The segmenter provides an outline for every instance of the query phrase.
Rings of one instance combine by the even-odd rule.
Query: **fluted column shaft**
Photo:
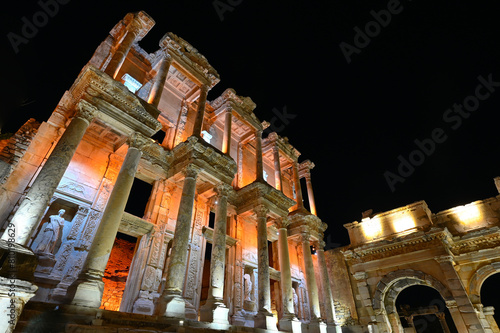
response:
[[[302,208],[303,208],[303,200],[301,187],[298,169],[298,163],[297,161],[293,161],[293,167],[294,186],[296,194],[297,208],[297,209]]]
[[[314,269],[311,251],[310,249],[309,234],[305,232],[302,236],[302,246],[304,262],[306,272],[306,281],[308,292],[310,304],[312,319],[319,319],[321,315],[320,314],[319,300],[318,289]]]
[[[255,135],[256,143],[256,180],[259,181],[264,181],[263,172],[263,166],[262,145],[262,130],[257,130]]]
[[[172,62],[172,57],[169,55],[167,50],[165,49],[165,55],[161,62],[160,67],[157,73],[155,78],[154,83],[149,96],[148,101],[150,103],[156,107],[158,107],[162,94],[165,83],[169,70],[170,66]]]
[[[315,203],[314,195],[312,186],[311,177],[309,173],[308,172],[305,178],[306,178],[306,182],[308,197],[309,202],[310,210],[313,215],[317,215]]]
[[[2,239],[11,241],[13,237],[15,244],[27,245],[32,233],[33,229],[43,216],[46,209],[75,152],[84,134],[95,114],[95,109],[80,105],[77,113],[68,126],[59,140],[27,193],[25,198],[21,203],[10,223],[15,229],[14,236],[10,238],[7,232],[3,233]]]
[[[195,120],[194,126],[193,127],[193,131],[192,135],[197,137],[201,137],[202,128],[204,119],[205,109],[207,97],[208,90],[208,86],[203,84],[200,88],[200,94],[198,102],[197,114]]]
[[[280,266],[281,280],[281,286],[284,316],[287,315],[294,315],[293,292],[292,285],[291,272],[289,250],[288,245],[288,241],[287,226],[289,222],[285,218],[280,220],[278,226],[279,233],[278,240],[278,253]]]
[[[277,190],[282,190],[281,168],[280,162],[279,149],[276,145],[275,147],[273,147],[274,160],[275,174],[275,181]]]
[[[132,46],[136,39],[139,33],[141,28],[141,24],[137,21],[133,21],[129,27],[124,38],[115,52],[112,58],[108,64],[105,71],[110,76],[115,79]]]
[[[79,278],[75,284],[76,290],[71,303],[75,305],[91,307],[99,307],[102,299],[102,292],[91,286],[103,285],[102,279],[119,227],[122,217],[142,154],[140,147],[147,142],[148,139],[139,134],[135,134],[129,141],[129,147],[126,155],[117,177],[116,181],[107,203],[93,241],[88,253],[86,261]]]
[[[326,262],[324,251],[324,242],[319,242],[316,247],[317,247],[318,266],[320,270],[321,282],[324,295],[326,319],[328,324],[334,324],[335,322],[334,303],[330,283]]]

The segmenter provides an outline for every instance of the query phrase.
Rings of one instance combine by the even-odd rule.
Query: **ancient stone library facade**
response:
[[[420,332],[423,326],[434,327],[443,332],[500,332],[493,316],[495,308],[481,303],[481,287],[486,279],[500,270],[499,196],[434,214],[423,201],[383,213],[365,212],[362,221],[346,224],[352,244],[325,252],[323,238],[327,225],[317,217],[311,180],[312,161],[299,161],[300,153],[284,138],[273,132],[261,137],[269,124],[255,117],[253,101],[228,88],[219,98],[207,99],[209,90],[220,81],[217,72],[191,44],[171,33],[164,35],[155,53],[147,53],[138,44],[155,23],[145,12],[130,13],[112,29],[45,123],[30,120],[12,137],[0,141],[0,218],[2,237],[0,244],[0,332],[20,331],[33,325],[43,325],[45,317],[62,332],[194,332],[208,329],[237,332],[257,330],[303,332]],[[425,307],[397,303],[405,291],[418,287],[428,288],[436,294]],[[307,210],[304,206],[303,195],[307,197]]]

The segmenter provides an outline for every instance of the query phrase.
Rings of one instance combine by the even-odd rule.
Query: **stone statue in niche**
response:
[[[299,314],[299,305],[298,296],[296,292],[295,288],[292,288],[293,292],[293,303],[295,315],[298,316]]]
[[[61,237],[62,231],[65,221],[63,217],[65,210],[60,208],[57,215],[51,215],[48,221],[43,224],[41,229],[37,237],[34,242],[35,247],[34,250],[35,253],[48,253],[53,254],[56,246]]]
[[[244,274],[244,292],[245,296],[244,300],[247,301],[251,301],[252,282],[249,274]]]

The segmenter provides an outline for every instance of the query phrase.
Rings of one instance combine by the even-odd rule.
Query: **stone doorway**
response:
[[[399,318],[400,331],[406,333],[443,333],[458,333],[450,313],[446,306],[445,302],[437,290],[424,285],[413,285],[401,291],[396,299],[396,304],[397,314]]]
[[[128,276],[131,263],[136,250],[137,238],[118,232],[108,261],[103,279],[105,286],[100,308],[113,311],[119,311]]]
[[[200,301],[198,309],[199,309],[205,304],[208,297],[208,293],[210,284],[210,263],[212,251],[212,245],[211,243],[207,241],[206,244],[204,260],[201,282],[201,286]]]

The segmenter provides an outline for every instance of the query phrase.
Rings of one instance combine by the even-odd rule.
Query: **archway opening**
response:
[[[500,290],[498,287],[500,283],[500,274],[496,273],[488,277],[483,283],[480,291],[481,303],[483,306],[483,311],[485,318],[490,324],[490,326],[497,326],[498,328],[498,323],[500,323]]]
[[[427,333],[438,333],[447,332],[445,326],[448,328],[450,333],[458,333],[450,313],[447,308],[445,302],[437,290],[427,286],[421,285],[414,285],[402,290],[396,299],[396,308],[402,326],[406,332]]]

